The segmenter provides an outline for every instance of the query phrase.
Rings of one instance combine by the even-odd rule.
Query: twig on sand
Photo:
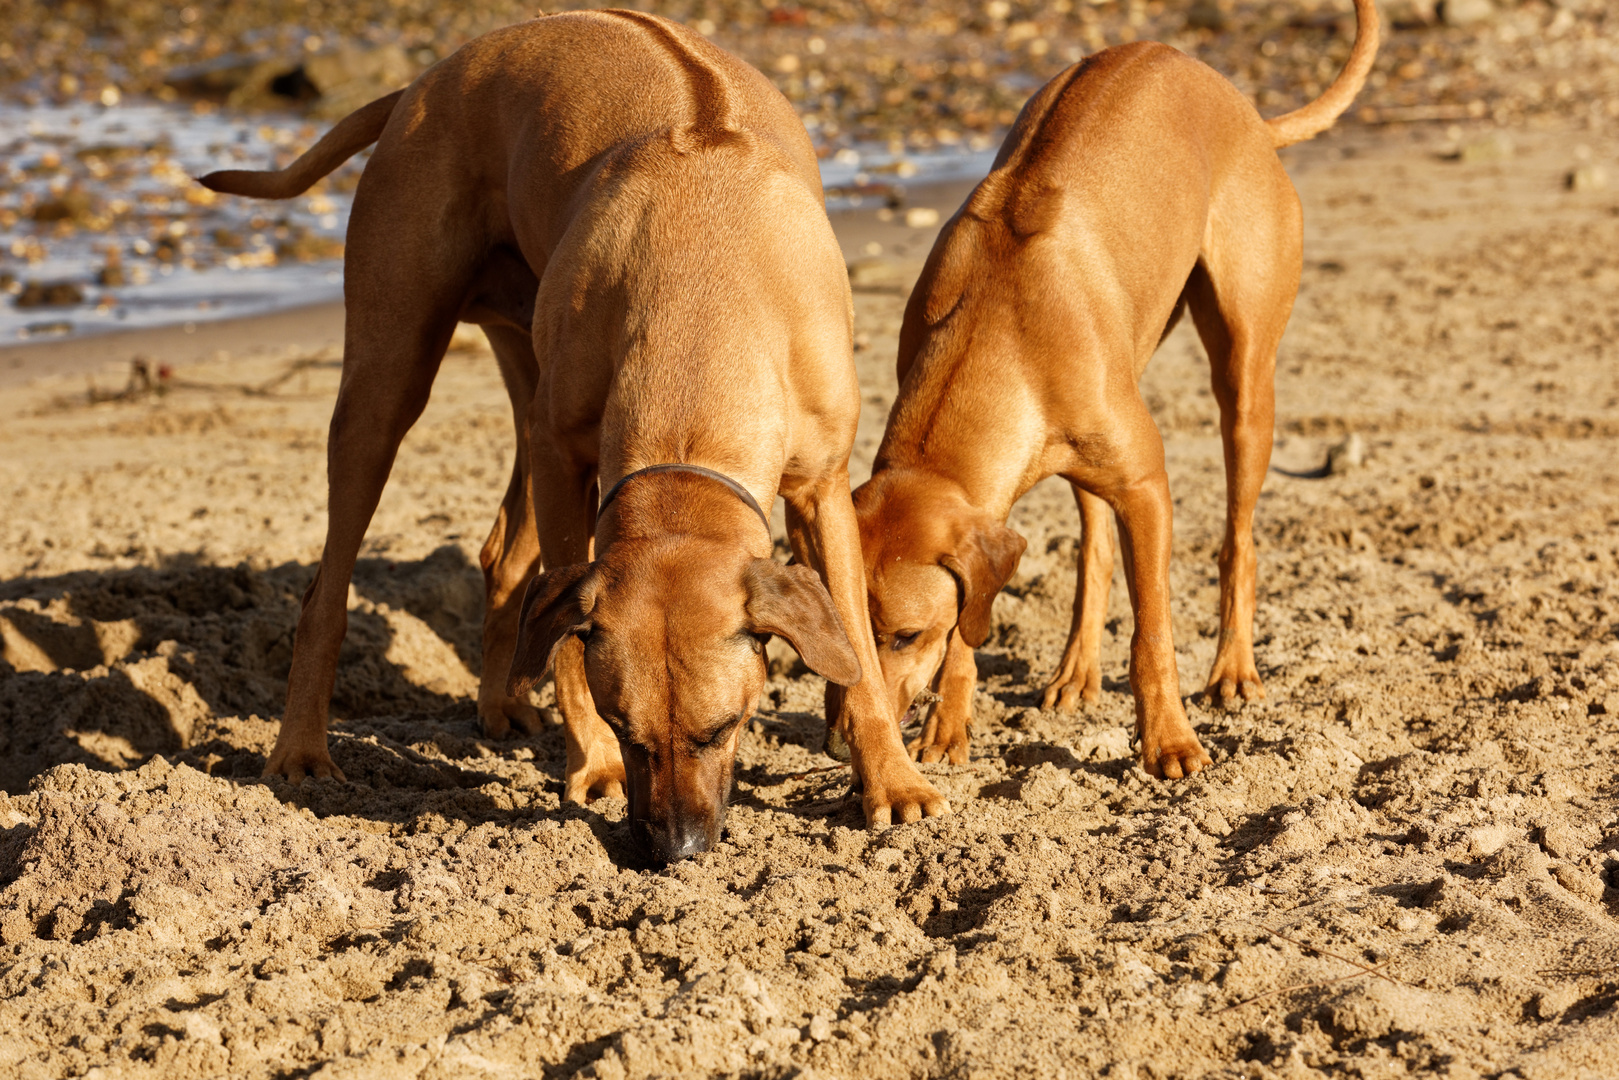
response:
[[[1375,974],[1379,978],[1396,985],[1406,985],[1402,982],[1388,975],[1381,974],[1379,970],[1392,961],[1386,961],[1375,966],[1369,966],[1352,959],[1307,943],[1262,925],[1258,925],[1272,935],[1294,944],[1303,949],[1344,962],[1360,969],[1362,974]]]
[[[169,379],[168,383],[172,388],[213,392],[237,393],[250,397],[270,397],[295,376],[317,367],[338,366],[338,362],[319,356],[291,359],[280,373],[259,384],[199,382],[176,378]]]
[[[315,367],[327,365],[337,366],[325,357],[313,356],[300,358],[291,361],[283,372],[256,387],[240,386],[241,391],[250,396],[268,396],[295,375]]]
[[[1271,990],[1240,1001],[1215,1011],[1214,1015],[1234,1010],[1248,1004],[1271,997],[1295,991],[1316,988],[1363,977],[1368,974],[1380,975],[1380,969],[1386,966],[1387,962],[1339,977],[1307,983],[1292,985]]]
[[[851,800],[847,794],[833,799],[822,800],[797,807],[788,807],[788,812],[800,817],[813,818],[830,816],[841,812],[850,805]]]
[[[173,391],[179,390],[234,394],[250,397],[274,397],[283,386],[297,375],[319,367],[336,367],[340,362],[318,355],[290,360],[280,373],[257,385],[241,383],[220,383],[190,380],[176,375],[168,364],[157,364],[143,357],[136,357],[131,362],[128,382],[122,390],[108,391],[98,386],[94,378],[88,379],[88,388],[84,398],[58,397],[53,406],[59,409],[75,408],[84,403],[95,405],[112,402],[131,402],[153,397],[162,397]]]
[[[1263,999],[1300,990],[1317,988],[1370,975],[1395,985],[1408,985],[1382,971],[1394,960],[1390,960],[1374,965],[1367,965],[1342,955],[1299,940],[1262,924],[1254,924],[1273,936],[1296,945],[1301,949],[1334,959],[1359,969],[1354,973],[1329,979],[1277,988],[1237,1002],[1217,1010],[1215,1014],[1223,1013]]]
[[[849,763],[840,763],[829,766],[821,767],[787,775],[786,780],[800,780],[816,775],[848,768],[850,767]]]
[[[1611,977],[1614,972],[1614,968],[1588,967],[1551,967],[1537,970],[1537,976],[1570,979],[1587,978],[1598,978]]]

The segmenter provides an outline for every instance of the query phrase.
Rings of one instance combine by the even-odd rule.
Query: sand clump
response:
[[[1227,714],[1196,695],[1213,654],[1224,476],[1206,363],[1188,327],[1169,339],[1142,384],[1165,439],[1177,515],[1172,600],[1183,691],[1215,767],[1186,783],[1151,782],[1131,757],[1127,597],[1115,581],[1103,649],[1103,702],[1075,715],[1037,708],[1068,631],[1078,517],[1064,485],[1042,484],[1013,513],[1030,547],[982,650],[971,762],[924,767],[955,815],[867,833],[843,770],[821,755],[821,684],[778,650],[759,715],[742,740],[727,836],[715,851],[655,873],[637,862],[619,801],[563,807],[561,729],[500,743],[480,737],[474,705],[482,583],[475,556],[510,473],[510,414],[488,355],[453,353],[400,457],[355,578],[332,743],[350,784],[260,782],[280,708],[298,602],[321,550],[325,426],[338,374],[332,357],[263,353],[191,367],[170,394],[94,404],[76,383],[17,392],[0,443],[0,1076],[1263,1076],[1422,1074],[1538,1080],[1609,1076],[1619,1031],[1619,832],[1613,759],[1619,748],[1619,482],[1614,469],[1619,380],[1605,350],[1619,321],[1619,217],[1560,186],[1570,132],[1525,133],[1509,159],[1451,161],[1441,134],[1340,137],[1288,154],[1310,218],[1304,286],[1278,365],[1278,447],[1261,506],[1257,655],[1269,698]],[[868,464],[890,400],[901,290],[856,292],[866,410],[856,454]],[[1349,473],[1322,467],[1351,432],[1364,440],[1363,462]],[[251,398],[230,387],[265,384],[298,362],[300,375]]]

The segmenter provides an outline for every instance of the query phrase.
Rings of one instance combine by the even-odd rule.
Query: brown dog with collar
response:
[[[908,759],[879,677],[847,470],[861,401],[852,361],[852,307],[843,260],[827,219],[813,147],[790,105],[758,72],[676,23],[628,10],[558,14],[477,38],[399,92],[355,112],[281,173],[216,172],[202,181],[216,190],[267,197],[295,196],[368,143],[378,142],[356,194],[347,240],[345,362],[329,438],[329,530],[320,568],[303,601],[283,723],[265,773],[342,777],[327,748],[327,719],[353,565],[400,441],[420,413],[457,320],[481,323],[493,346],[512,400],[520,450],[510,486],[482,556],[488,596],[479,710],[488,735],[536,727],[526,694],[552,664],[568,738],[567,800],[618,793],[627,779],[630,817],[660,862],[708,849],[719,839],[737,740],[765,682],[764,638],[785,636],[814,670],[849,688],[838,726],[852,746],[869,824],[949,812],[949,806]],[[786,501],[789,538],[802,566],[778,565],[762,510],[780,493]],[[597,490],[613,490],[598,519]]]
[[[1256,561],[1251,524],[1272,444],[1275,354],[1296,295],[1303,257],[1300,202],[1274,150],[1325,131],[1350,104],[1370,70],[1379,35],[1374,0],[1355,0],[1358,34],[1345,70],[1319,99],[1269,122],[1220,74],[1164,44],[1145,42],[1104,50],[1058,75],[1027,103],[987,176],[940,234],[906,309],[897,360],[901,387],[869,481],[856,492],[874,632],[895,711],[907,709],[930,680],[940,697],[911,751],[923,761],[965,762],[976,666],[972,649],[988,638],[991,602],[1015,570],[1026,541],[1004,525],[1013,504],[1043,477],[1060,474],[1072,484],[1084,525],[1078,585],[1067,649],[1042,705],[1067,709],[1100,696],[1100,642],[1113,566],[1106,511],[1116,515],[1135,621],[1130,668],[1142,765],[1155,777],[1183,778],[1211,764],[1181,705],[1169,609],[1171,510],[1162,443],[1136,385],[1150,357],[1187,306],[1210,357],[1226,460],[1227,526],[1220,554],[1220,637],[1208,692],[1229,704],[1264,697],[1253,654]]]

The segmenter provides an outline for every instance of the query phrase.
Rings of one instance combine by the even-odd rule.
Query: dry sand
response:
[[[332,743],[350,784],[260,782],[283,691],[298,595],[312,575],[322,535],[324,429],[338,372],[334,353],[281,348],[243,332],[228,356],[179,369],[170,394],[87,407],[81,376],[6,390],[0,442],[0,804],[0,1076],[1264,1076],[1614,1077],[1619,1033],[1619,575],[1619,367],[1619,195],[1561,189],[1579,140],[1610,162],[1617,147],[1573,131],[1518,131],[1514,151],[1446,161],[1441,131],[1344,133],[1289,153],[1309,218],[1305,282],[1279,362],[1277,465],[1260,505],[1259,663],[1271,697],[1236,713],[1214,712],[1196,695],[1213,653],[1223,470],[1205,361],[1186,327],[1167,342],[1143,383],[1167,444],[1176,507],[1175,628],[1189,710],[1217,766],[1186,783],[1154,783],[1132,761],[1125,665],[1131,618],[1121,581],[1114,585],[1102,705],[1068,716],[1036,708],[1068,628],[1077,515],[1063,484],[1042,484],[1013,513],[1031,545],[982,651],[972,762],[924,769],[957,808],[953,817],[866,833],[846,773],[821,757],[820,685],[780,653],[760,716],[743,742],[728,836],[717,850],[655,874],[636,867],[620,800],[563,808],[561,730],[504,743],[480,738],[474,709],[481,583],[475,559],[510,469],[509,413],[488,356],[454,353],[399,460],[356,577]],[[913,252],[858,274],[865,466],[894,390],[891,359]],[[1328,448],[1355,433],[1367,451],[1358,470],[1319,476]]]

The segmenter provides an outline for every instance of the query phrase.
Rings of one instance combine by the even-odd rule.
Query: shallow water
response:
[[[155,103],[24,107],[0,102],[0,195],[0,274],[10,274],[11,301],[0,308],[0,342],[239,316],[335,299],[341,296],[340,260],[298,261],[285,247],[293,240],[316,252],[340,239],[347,222],[351,195],[334,190],[272,205],[213,195],[191,179],[215,168],[268,164],[274,154],[311,142],[318,131],[295,115],[232,116]],[[20,307],[28,283],[71,282],[81,290],[82,303]],[[111,260],[119,264],[124,282],[96,280]]]
[[[342,298],[342,262],[339,253],[362,157],[348,164],[310,194],[282,204],[212,195],[192,179],[220,167],[266,167],[311,145],[324,129],[295,114],[234,115],[154,102],[27,107],[0,101],[0,279],[11,296],[0,308],[0,343],[239,317]],[[903,203],[905,186],[972,178],[987,173],[996,145],[983,138],[925,152],[897,152],[876,143],[843,148],[821,159],[830,210]],[[30,284],[72,283],[81,298],[71,303],[19,306]],[[116,263],[123,278],[103,281],[108,264]]]

